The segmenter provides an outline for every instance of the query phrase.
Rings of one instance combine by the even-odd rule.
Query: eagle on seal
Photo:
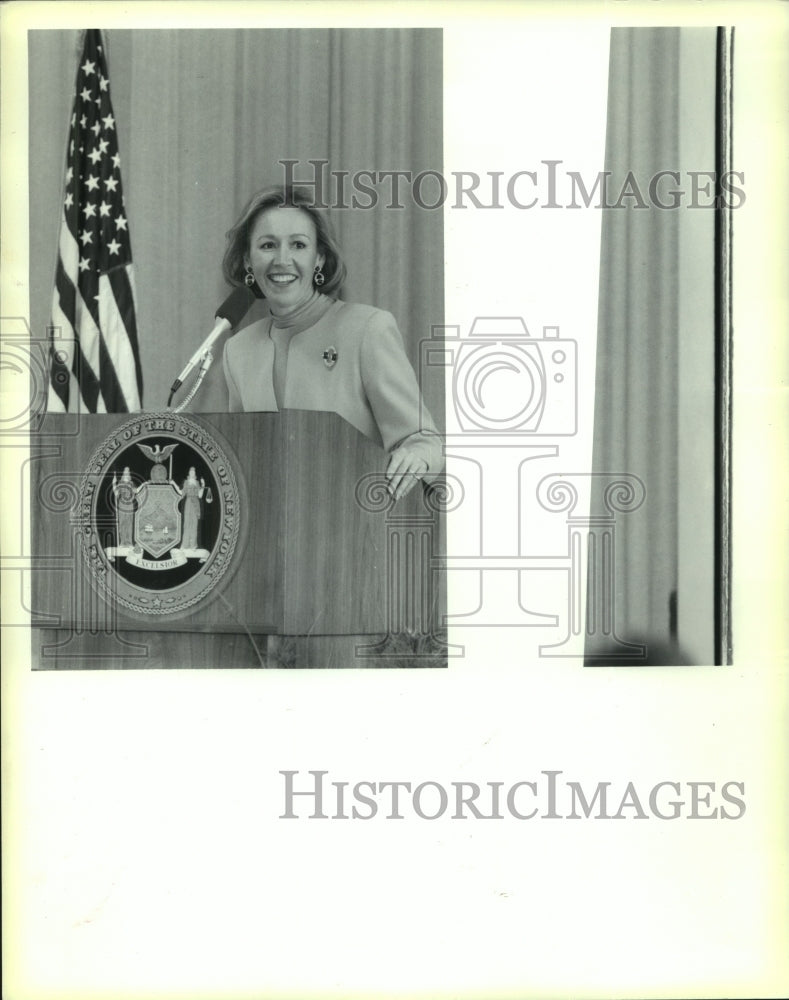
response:
[[[163,464],[170,456],[177,446],[177,443],[168,445],[163,448],[157,443],[153,448],[141,443],[137,443],[140,449],[147,458],[155,463],[151,470],[151,480],[157,482],[166,480],[166,473],[164,469]]]

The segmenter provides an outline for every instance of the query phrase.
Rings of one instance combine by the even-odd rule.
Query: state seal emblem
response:
[[[81,485],[79,509],[80,532],[85,558],[103,596],[121,609],[136,616],[159,615],[184,616],[204,602],[234,567],[240,552],[241,512],[245,505],[235,454],[201,423],[184,415],[168,413],[135,416],[107,437],[93,454]]]

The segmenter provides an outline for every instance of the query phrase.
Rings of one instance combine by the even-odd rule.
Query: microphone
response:
[[[215,314],[217,321],[212,331],[186,364],[172,385],[168,402],[168,408],[173,397],[189,374],[222,335],[236,326],[247,313],[257,296],[251,289],[244,285],[235,289],[218,308]]]

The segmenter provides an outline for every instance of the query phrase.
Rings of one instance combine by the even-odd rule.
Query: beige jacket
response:
[[[423,404],[414,371],[404,351],[402,339],[392,314],[370,306],[336,301],[313,326],[293,335],[288,349],[283,408],[335,412],[388,452],[405,443],[427,461],[429,477],[443,469],[443,445],[431,416]],[[227,342],[223,353],[224,370],[229,392],[229,411],[274,411],[278,409],[273,382],[274,344],[270,336],[272,320],[269,316],[242,330]]]

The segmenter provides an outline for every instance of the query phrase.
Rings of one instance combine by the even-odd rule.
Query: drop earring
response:
[[[323,285],[325,281],[325,276],[322,272],[321,265],[316,265],[314,269],[314,276],[313,280],[315,285],[319,287]]]
[[[246,267],[246,272],[244,278],[245,285],[250,288],[254,285],[256,280],[252,269],[248,264]]]

